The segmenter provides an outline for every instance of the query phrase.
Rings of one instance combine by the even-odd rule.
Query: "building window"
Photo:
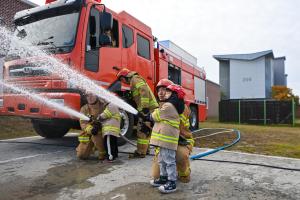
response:
[[[133,30],[127,26],[125,25],[123,25],[122,28],[123,38],[122,40],[123,48],[130,48],[128,47],[132,46],[133,42]]]
[[[137,35],[137,51],[138,55],[149,60],[150,60],[150,44],[149,40],[148,40],[140,35],[138,33]]]

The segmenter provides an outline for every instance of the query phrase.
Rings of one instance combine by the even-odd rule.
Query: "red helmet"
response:
[[[156,86],[157,90],[159,87],[167,87],[172,84],[174,84],[171,80],[165,79],[161,79]]]
[[[118,78],[123,77],[127,77],[127,76],[130,72],[130,70],[126,68],[122,68],[118,73],[117,76]]]
[[[184,88],[183,90],[182,86],[176,84],[172,84],[170,85],[166,88],[172,91],[177,93],[179,99],[184,99],[185,95]]]

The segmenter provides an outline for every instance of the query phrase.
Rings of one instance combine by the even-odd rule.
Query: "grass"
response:
[[[12,117],[0,116],[0,139],[7,139],[21,137],[32,136],[37,135],[34,130],[29,119],[26,119],[18,117]]]
[[[260,154],[278,156],[282,156],[296,158],[300,158],[300,124],[297,124],[294,128],[289,125],[276,125],[272,126],[254,125],[250,125],[242,124],[244,125],[225,123],[220,123],[215,119],[213,120],[209,120],[203,123],[200,123],[201,128],[232,128],[240,130],[241,134],[241,141],[234,146],[229,148],[228,150],[240,151],[243,152]],[[199,146],[213,148],[217,146],[221,146],[225,143],[230,143],[236,136],[232,133],[226,133],[198,141],[195,143]],[[208,132],[203,134],[209,134]],[[300,121],[298,118],[297,122]]]

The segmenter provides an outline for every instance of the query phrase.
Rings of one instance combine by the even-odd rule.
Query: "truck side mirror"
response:
[[[112,14],[105,11],[104,10],[100,16],[100,24],[102,32],[109,31],[107,30],[112,30],[113,26],[113,19]]]

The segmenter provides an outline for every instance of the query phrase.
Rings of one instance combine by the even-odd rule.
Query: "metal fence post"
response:
[[[240,108],[241,104],[240,106],[240,101],[239,99],[238,109],[239,109],[238,113],[239,121],[239,125],[241,122],[241,113]]]
[[[264,100],[264,124],[265,126],[267,121],[266,120],[266,100]]]
[[[293,97],[292,100],[292,126],[295,126],[295,102]]]

